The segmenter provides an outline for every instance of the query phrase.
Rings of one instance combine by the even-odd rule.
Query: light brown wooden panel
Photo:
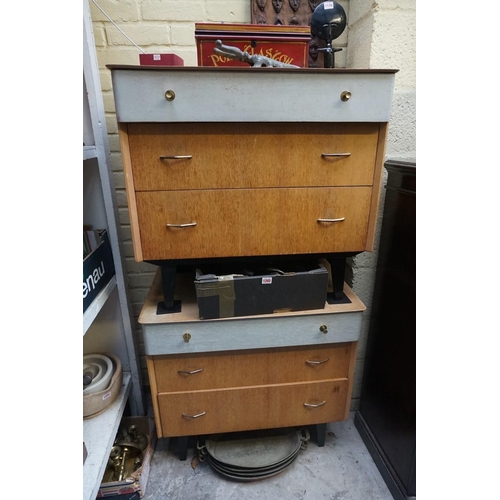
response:
[[[358,348],[358,342],[354,342],[351,344],[350,355],[350,359],[348,375],[348,383],[347,402],[345,410],[344,418],[346,421],[349,417],[351,399],[354,382],[354,377],[356,364],[356,360]]]
[[[134,178],[134,183],[136,191],[155,190],[279,187],[372,185],[377,148],[379,124],[375,123],[215,123],[138,123],[128,125],[128,138]],[[161,155],[192,155],[192,159],[160,160]],[[335,157],[323,158],[321,153],[350,153],[349,157]]]
[[[380,193],[382,181],[382,174],[385,157],[386,141],[388,129],[388,124],[383,122],[380,126],[379,140],[375,165],[373,184],[372,197],[369,220],[366,251],[370,251],[374,250],[376,228],[379,212]]]
[[[245,430],[307,425],[344,420],[348,384],[346,379],[312,382],[304,384],[275,385],[223,390],[160,394],[158,398],[158,404],[162,419],[163,436],[176,436],[230,432]],[[318,404],[324,401],[324,405],[317,408],[306,408],[302,403]],[[195,415],[206,412],[203,416],[193,419],[183,417],[183,413],[189,415]]]
[[[127,132],[126,125],[122,124],[118,124],[118,128],[124,175],[126,188],[127,200],[132,236],[135,261],[140,262],[143,260],[140,240],[140,236],[139,223],[137,219],[137,211],[135,195],[135,188],[133,178],[132,166],[130,156],[130,151]]]
[[[155,356],[154,360],[157,392],[174,392],[274,384],[300,382],[348,377],[350,357],[351,344],[339,344],[335,346],[321,346],[310,348],[295,348],[207,354],[168,356]],[[181,371],[191,371],[203,369],[203,371],[191,374],[177,373]],[[327,361],[318,365],[309,365],[306,361]]]
[[[350,188],[291,188],[283,189],[175,191],[167,192],[137,192],[137,203],[143,255],[144,260],[265,255],[296,254],[361,251],[365,249],[371,192],[371,188],[365,187]],[[196,226],[185,228],[167,228],[166,224],[182,224],[196,222]],[[344,222],[320,223],[319,218],[343,218]]]
[[[154,416],[156,430],[158,439],[162,437],[161,417],[158,406],[158,402],[156,397],[157,391],[156,376],[154,364],[154,357],[150,356],[146,356],[148,376],[152,397]]]

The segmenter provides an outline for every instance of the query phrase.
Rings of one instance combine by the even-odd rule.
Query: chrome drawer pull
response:
[[[166,225],[167,229],[168,227],[175,228],[184,228],[196,226],[198,224],[195,222],[190,222],[192,223],[176,224],[171,224],[167,223]]]
[[[192,157],[192,155],[173,155],[169,156],[160,156],[159,158],[160,160],[173,159],[191,159]]]
[[[348,157],[352,154],[350,153],[322,153],[321,156],[324,157]]]
[[[199,368],[201,369],[198,369],[190,371],[182,370],[178,370],[178,374],[186,375],[190,375],[202,372],[203,370],[203,368]]]
[[[324,401],[322,402],[317,404],[313,404],[303,403],[304,406],[310,408],[317,408],[326,404],[326,401]]]
[[[185,418],[193,419],[198,418],[205,415],[206,413],[206,411],[203,412],[195,415],[188,415],[183,413],[182,416]]]
[[[343,218],[332,219],[326,218],[319,218],[318,217],[317,222],[322,223],[330,223],[341,222],[345,220],[345,217],[341,217]]]
[[[313,365],[319,365],[325,363],[329,361],[329,358],[327,358],[325,359],[320,361],[316,361],[306,360],[306,364]]]

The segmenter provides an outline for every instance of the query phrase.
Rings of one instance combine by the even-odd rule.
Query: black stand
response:
[[[316,424],[316,432],[317,446],[320,447],[324,447],[325,443],[326,431],[327,423],[322,423],[324,424]]]
[[[321,424],[317,424],[313,425],[309,428],[311,436],[311,440],[316,442],[318,447],[324,447],[325,444],[326,432],[327,423],[323,423]]]
[[[180,436],[182,437],[177,437],[177,447],[179,456],[179,460],[183,461],[186,460],[188,447],[189,436]]]
[[[176,264],[161,264],[162,284],[162,288],[164,300],[164,305],[166,310],[173,309],[174,301],[176,278]]]
[[[330,257],[327,259],[331,267],[331,271],[333,284],[333,297],[336,301],[342,299],[343,295],[343,289],[345,277],[346,257]]]
[[[176,276],[177,268],[176,264],[166,263],[160,265],[162,278],[162,288],[164,300],[161,309],[159,303],[158,314],[163,314],[167,313],[180,312],[181,308],[181,302],[174,300],[176,283]]]

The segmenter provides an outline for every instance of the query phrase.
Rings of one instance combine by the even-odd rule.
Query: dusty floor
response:
[[[159,440],[152,460],[150,473],[144,500],[287,500],[302,499],[319,500],[323,499],[336,500],[394,500],[389,491],[362,440],[353,422],[354,412],[348,421],[328,424],[326,438],[324,447],[319,447],[311,439],[306,449],[301,451],[292,465],[276,476],[251,482],[241,482],[227,478],[217,473],[206,461],[196,464],[194,447],[188,449],[187,460],[181,461],[173,450],[173,441],[164,438]]]

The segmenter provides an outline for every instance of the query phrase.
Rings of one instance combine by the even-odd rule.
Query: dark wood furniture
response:
[[[373,303],[359,411],[355,414],[355,423],[395,500],[416,498],[416,344],[415,290],[416,238],[416,164],[407,162],[387,161],[384,165],[388,172],[388,177]]]

